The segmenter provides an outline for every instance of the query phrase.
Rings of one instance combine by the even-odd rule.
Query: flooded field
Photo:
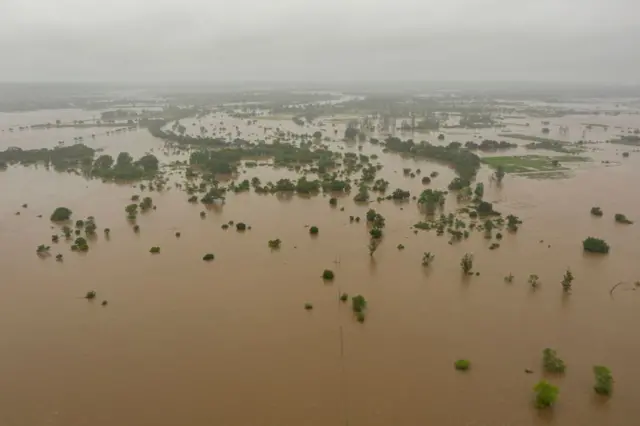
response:
[[[635,322],[640,320],[640,261],[640,224],[616,224],[613,214],[624,213],[632,221],[640,220],[640,202],[633,185],[640,180],[640,153],[631,146],[602,143],[584,146],[588,162],[566,165],[570,172],[562,179],[533,179],[508,173],[500,184],[484,164],[475,181],[484,183],[484,199],[504,216],[513,214],[523,221],[517,232],[504,231],[498,250],[488,249],[495,241],[476,231],[460,242],[412,227],[426,217],[414,200],[354,203],[357,185],[330,206],[331,195],[228,193],[225,202],[206,206],[187,202],[189,195],[174,185],[185,181],[182,170],[167,170],[169,182],[163,191],[141,191],[137,183],[112,183],[36,166],[9,165],[0,175],[0,334],[0,426],[223,425],[339,425],[362,426],[412,425],[473,426],[574,425],[635,425],[640,411],[635,401],[640,373],[635,361],[640,351]],[[399,187],[418,197],[425,188],[446,190],[456,171],[447,165],[386,151],[382,145],[342,141],[349,118],[325,117],[301,128],[289,118],[234,118],[220,111],[180,120],[187,134],[229,137],[271,143],[281,134],[321,131],[330,150],[377,156],[371,163],[384,165],[375,176],[389,181],[389,193]],[[189,152],[173,150],[143,127],[109,136],[104,128],[7,129],[50,121],[90,119],[94,112],[69,110],[0,115],[0,152],[13,146],[29,149],[70,145],[81,135],[85,145],[115,157],[124,150],[135,158],[151,152],[164,164],[189,160]],[[640,126],[640,115],[624,114],[617,116],[571,115],[559,118],[504,119],[512,132],[570,141],[606,141]],[[505,128],[449,129],[432,133],[396,133],[401,139],[427,140],[436,145],[486,139],[506,140],[519,146],[509,150],[478,155],[561,155],[553,151],[525,149],[527,141],[501,136]],[[71,252],[69,241],[50,242],[61,227],[48,218],[61,205],[73,210],[73,220],[94,216],[98,229],[87,253]],[[258,167],[242,167],[235,181],[257,177],[263,182],[300,177],[293,169],[271,167],[270,160],[258,160]],[[553,411],[536,410],[532,388],[543,377],[561,389]],[[371,207],[386,218],[383,240],[372,257],[368,252],[369,228],[364,217]],[[157,209],[138,214],[139,233],[134,232],[124,210],[135,194],[152,197]],[[615,381],[611,398],[594,394],[593,365],[609,366]],[[553,347],[567,364],[565,375],[550,375],[541,368],[542,350]],[[348,304],[338,300],[342,293],[367,297],[367,321],[359,322]],[[612,247],[609,255],[584,253],[581,241],[590,236],[602,238]],[[460,260],[465,253],[474,254],[473,277],[461,273]],[[570,295],[564,292],[560,282],[568,267],[575,277]],[[452,191],[446,195],[445,213],[464,206]],[[249,230],[221,229],[230,221],[247,223]],[[455,371],[455,360],[470,359],[470,371]],[[51,245],[51,257],[36,255],[39,244]],[[420,264],[426,251],[436,255],[429,268]],[[321,279],[325,268],[336,272],[332,282]],[[269,249],[268,240],[281,239],[281,249]],[[540,276],[537,289],[527,282],[531,274]],[[593,206],[601,206],[603,218],[589,214]],[[437,171],[428,187],[420,179]],[[402,172],[406,169],[422,171],[415,178]],[[202,261],[205,253],[216,254],[212,262]],[[83,299],[91,289],[97,292],[94,300]],[[610,125],[586,129],[585,122]],[[309,235],[309,226],[318,226],[318,236]],[[529,127],[510,123],[531,122]]]

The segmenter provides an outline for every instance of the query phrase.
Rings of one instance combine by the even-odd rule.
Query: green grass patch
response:
[[[515,173],[550,172],[556,172],[566,170],[570,170],[561,163],[572,162],[586,162],[591,160],[587,157],[564,155],[566,156],[552,156],[527,155],[525,156],[504,156],[486,157],[482,158],[482,162],[493,168],[498,168],[500,165],[506,173]]]

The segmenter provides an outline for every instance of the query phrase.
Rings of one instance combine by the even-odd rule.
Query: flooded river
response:
[[[0,426],[226,425],[233,426],[314,425],[384,426],[393,425],[487,426],[566,425],[637,425],[640,341],[634,324],[640,320],[640,295],[633,283],[640,278],[640,223],[624,226],[613,221],[615,212],[640,221],[640,201],[634,187],[640,180],[640,152],[622,160],[623,146],[605,144],[600,151],[587,153],[594,159],[591,167],[578,168],[568,180],[537,180],[507,175],[501,185],[489,181],[490,170],[483,168],[477,178],[485,183],[485,197],[500,213],[518,215],[524,222],[517,234],[506,232],[498,250],[488,250],[491,241],[474,232],[469,239],[452,245],[432,232],[414,232],[410,227],[424,218],[414,203],[374,202],[371,206],[355,205],[352,194],[339,199],[338,207],[331,207],[327,196],[228,195],[225,205],[209,208],[187,203],[187,194],[176,189],[149,193],[158,209],[139,215],[140,233],[133,233],[123,211],[133,194],[148,195],[138,189],[33,167],[11,166],[0,174]],[[151,151],[164,161],[161,142],[142,129],[117,135],[89,137],[94,129],[52,129],[0,134],[0,150],[9,146],[48,147],[82,134],[87,144],[113,155],[126,149],[135,157]],[[377,175],[417,196],[424,188],[419,177],[403,176],[403,167],[441,173],[429,187],[444,189],[455,173],[443,165],[403,158],[366,143],[362,153],[378,155],[384,167]],[[68,243],[50,244],[50,236],[59,230],[47,219],[57,206],[69,206],[76,219],[95,216],[99,231],[87,254],[70,252]],[[541,354],[545,347],[555,348],[568,365],[565,376],[547,378],[561,390],[554,409],[541,412],[534,407],[532,386],[543,377]],[[373,258],[369,256],[366,224],[349,222],[350,215],[363,217],[370,206],[383,213],[387,224],[383,241]],[[592,365],[608,365],[615,379],[613,396],[606,400],[594,394]],[[337,300],[342,292],[365,295],[369,307],[365,323],[357,322],[349,306]],[[588,236],[603,238],[612,246],[609,255],[588,255],[582,251],[582,240]],[[263,166],[246,170],[241,179],[273,180],[288,173]],[[35,248],[43,242],[64,255],[64,262],[36,257]],[[475,276],[462,276],[458,262],[466,252],[473,252]],[[560,282],[567,267],[575,274],[572,295],[563,294]],[[246,222],[252,229],[242,233],[220,226],[232,220]],[[463,357],[473,364],[469,372],[454,371],[453,362]],[[14,116],[1,118],[2,128],[28,121]],[[358,152],[357,145],[331,142],[333,149]],[[332,269],[337,277],[329,284],[320,279],[323,269]],[[526,282],[529,274],[538,274],[541,285],[536,291]],[[425,251],[436,254],[429,269],[420,264]],[[591,206],[601,206],[605,215],[599,219],[588,214]],[[267,240],[281,238],[281,250],[269,250]],[[312,239],[306,226],[317,225],[320,234]],[[89,289],[97,291],[96,301],[82,299]],[[447,210],[457,207],[454,194],[448,195]],[[214,262],[202,262],[203,254],[215,253]],[[148,253],[151,246],[161,246],[158,256]],[[101,231],[105,226],[112,230],[108,241]],[[516,277],[511,284],[502,279],[511,272]],[[618,282],[624,282],[611,296],[610,289]],[[620,162],[607,168],[600,160]],[[469,139],[447,135],[447,141]],[[313,303],[314,309],[306,312],[304,303]]]

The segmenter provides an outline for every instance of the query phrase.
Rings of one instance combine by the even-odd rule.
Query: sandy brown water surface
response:
[[[413,202],[372,204],[386,217],[385,237],[373,258],[368,257],[366,224],[349,223],[349,215],[364,217],[368,206],[356,206],[349,195],[339,199],[339,208],[331,208],[326,196],[229,195],[226,205],[207,208],[186,203],[187,195],[175,189],[150,194],[158,209],[139,216],[140,234],[134,234],[123,210],[138,189],[30,167],[12,166],[0,175],[0,426],[223,425],[343,425],[360,426],[415,425],[472,426],[571,425],[636,425],[640,416],[637,399],[640,376],[637,323],[640,319],[640,291],[634,291],[633,282],[640,279],[640,224],[616,225],[612,214],[623,212],[632,220],[640,220],[640,202],[634,187],[640,179],[640,155],[634,153],[622,162],[615,146],[609,146],[594,154],[594,166],[576,170],[569,180],[536,180],[507,176],[501,186],[488,181],[489,170],[483,169],[477,178],[485,183],[485,198],[504,214],[514,213],[525,222],[516,234],[506,232],[499,249],[491,251],[480,233],[452,246],[432,232],[413,233],[409,227],[424,218]],[[94,215],[100,232],[86,255],[69,251],[69,243],[51,244],[50,213],[61,204],[73,209],[75,219]],[[444,189],[454,173],[445,166],[383,154],[379,147],[366,146],[365,152],[378,154],[385,167],[378,175],[417,195],[423,188],[419,179],[402,176],[402,167],[440,172],[431,187]],[[554,410],[536,411],[531,387],[542,377],[541,352],[546,347],[554,347],[569,366],[564,377],[548,377],[561,391]],[[163,144],[142,130],[108,140],[105,135],[95,140],[111,154],[126,149],[136,156],[153,149],[159,152]],[[614,394],[609,400],[594,396],[592,367],[597,364],[608,365],[615,377]],[[365,324],[357,323],[349,306],[338,301],[339,293],[363,294],[370,304]],[[581,240],[590,235],[607,239],[613,250],[605,256],[583,254]],[[477,276],[462,277],[458,261],[465,252],[474,252]],[[288,173],[261,167],[249,169],[243,178],[275,179]],[[34,248],[43,243],[52,245],[52,253],[64,253],[64,262],[37,258]],[[575,276],[572,295],[564,295],[559,281],[568,266]],[[220,227],[230,220],[245,222],[253,228],[243,233]],[[466,374],[454,370],[453,361],[467,357],[473,366]],[[420,263],[424,251],[436,253],[434,263],[426,270]],[[541,288],[534,291],[525,281],[533,273],[540,275]],[[337,279],[327,284],[319,277],[324,269],[334,269]],[[602,207],[606,215],[596,219],[588,213],[594,204]],[[280,237],[283,248],[271,252],[266,241]],[[95,302],[81,299],[89,289],[98,292]],[[321,233],[312,239],[306,225],[317,225]],[[603,167],[600,159],[621,161],[619,166]],[[209,251],[217,257],[211,264],[200,259]],[[161,255],[149,254],[150,246],[161,246]],[[455,196],[449,195],[447,207],[456,208]],[[511,272],[516,277],[510,285],[502,279]],[[108,241],[101,232],[104,227],[112,229]],[[314,303],[312,312],[302,309],[305,302]],[[610,287],[624,281],[611,298]]]

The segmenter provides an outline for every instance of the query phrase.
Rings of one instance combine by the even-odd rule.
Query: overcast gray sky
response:
[[[640,82],[640,54],[636,44],[640,42],[640,0],[0,0],[0,81],[258,81],[467,80],[583,81],[626,83]]]

